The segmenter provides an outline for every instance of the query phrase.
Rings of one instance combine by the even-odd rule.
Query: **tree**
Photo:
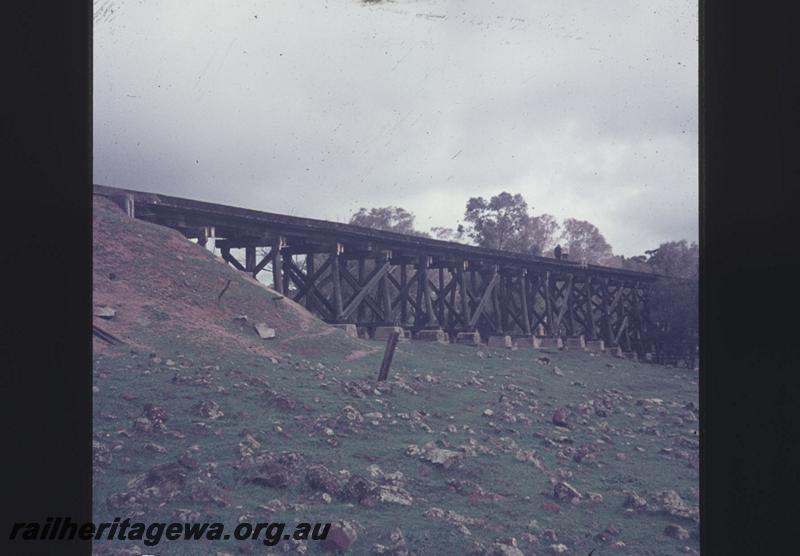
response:
[[[669,277],[660,279],[653,287],[650,300],[650,315],[657,328],[655,335],[660,359],[664,362],[683,359],[689,367],[693,367],[698,343],[698,333],[699,249],[697,244],[682,240],[664,243],[657,248],[646,252],[648,265],[654,272]]]
[[[651,266],[656,273],[678,278],[697,278],[699,267],[699,247],[695,242],[689,243],[685,240],[676,241],[663,243],[656,249],[645,252],[647,256],[647,264]]]
[[[621,257],[622,261],[621,268],[641,272],[653,272],[652,266],[648,264],[646,256],[642,255],[632,256],[627,258],[623,256]]]
[[[369,209],[363,208],[351,216],[349,223],[355,225],[371,228],[413,235],[424,236],[429,235],[423,232],[419,232],[414,229],[414,224],[415,216],[408,211],[400,207],[389,206]]]
[[[432,227],[430,230],[433,237],[440,240],[454,242],[464,242],[465,229],[463,225],[459,224],[455,230],[451,228],[443,227]]]
[[[643,255],[639,255],[631,257],[626,257],[623,255],[613,255],[603,260],[603,265],[609,267],[640,272],[650,273],[654,272],[653,268],[647,263],[647,257]]]
[[[595,264],[600,264],[604,261],[610,259],[613,255],[612,249],[596,226],[587,221],[570,218],[564,221],[560,238],[560,243],[567,253],[570,260]]]
[[[465,220],[471,228],[468,233],[477,245],[489,248],[522,252],[527,251],[529,247],[526,236],[529,229],[531,219],[527,203],[521,195],[504,192],[494,196],[488,201],[481,197],[470,198],[467,203],[465,213]]]
[[[559,234],[560,226],[556,219],[552,215],[546,214],[532,217],[529,225],[528,238],[532,245],[530,252],[535,255],[540,256],[547,252],[551,251],[556,245],[556,240]]]

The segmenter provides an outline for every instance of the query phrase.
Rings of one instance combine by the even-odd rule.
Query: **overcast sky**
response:
[[[477,0],[398,0],[367,5],[358,0],[302,1],[102,0],[95,2],[94,57],[94,182],[307,217],[344,221],[360,207],[398,205],[415,213],[417,229],[458,224],[469,196],[491,196],[503,190],[522,193],[535,212],[588,220],[598,226],[617,254],[636,255],[667,240],[698,239],[697,8],[695,1]]]

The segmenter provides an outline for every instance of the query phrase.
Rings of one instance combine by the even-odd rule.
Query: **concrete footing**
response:
[[[391,333],[395,332],[399,333],[401,338],[405,338],[403,328],[398,326],[379,326],[375,328],[373,336],[373,340],[387,340]]]
[[[459,332],[456,336],[456,343],[460,344],[467,345],[477,346],[481,344],[481,338],[479,332]]]
[[[416,333],[413,338],[414,340],[434,342],[443,343],[448,343],[447,334],[443,330],[439,329],[435,329],[433,330],[421,330]]]
[[[490,336],[488,339],[488,346],[495,348],[502,348],[511,349],[513,346],[512,338],[508,335],[498,335],[494,336]]]
[[[344,331],[348,336],[357,337],[359,336],[357,328],[355,324],[333,324],[332,326],[339,329]]]
[[[586,350],[586,343],[583,336],[579,336],[577,337],[572,337],[564,339],[564,349],[582,350]]]
[[[605,349],[604,340],[586,340],[585,344],[587,351],[598,353],[596,352],[603,352]]]
[[[539,348],[540,339],[534,336],[521,336],[514,339],[514,345],[519,349],[528,349],[532,348],[534,349]]]
[[[617,346],[618,347],[612,347],[608,350],[610,353],[612,355],[619,358],[624,358],[624,354],[622,348]]]
[[[633,361],[638,362],[638,354],[634,351],[630,351],[632,352],[622,352],[622,356]]]
[[[538,339],[539,343],[538,349],[563,349],[563,342],[561,338],[543,337]]]

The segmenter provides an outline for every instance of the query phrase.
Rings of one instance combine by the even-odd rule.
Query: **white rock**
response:
[[[108,319],[113,318],[116,314],[116,310],[110,307],[106,306],[99,306],[94,309],[94,315],[101,318]]]
[[[274,328],[270,328],[264,323],[256,323],[254,327],[259,336],[263,339],[270,339],[276,337],[276,332]]]

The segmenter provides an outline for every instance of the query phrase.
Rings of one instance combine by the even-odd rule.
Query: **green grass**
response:
[[[125,490],[127,481],[157,464],[173,461],[189,446],[199,444],[198,462],[217,464],[217,482],[231,496],[228,508],[207,508],[201,518],[234,525],[242,515],[253,521],[330,521],[355,518],[368,532],[353,545],[352,553],[367,553],[394,525],[402,529],[411,548],[419,554],[456,554],[466,552],[471,540],[451,525],[421,515],[432,506],[487,520],[488,527],[470,526],[474,538],[486,544],[499,537],[517,537],[551,527],[575,554],[601,544],[592,538],[613,521],[621,526],[625,553],[647,555],[672,554],[683,544],[697,548],[698,540],[678,541],[662,536],[663,528],[676,519],[657,515],[624,515],[624,489],[644,494],[673,488],[687,501],[696,505],[697,470],[682,460],[658,452],[691,433],[692,424],[674,425],[669,420],[685,413],[684,404],[696,400],[696,376],[684,371],[575,352],[548,353],[553,362],[547,367],[536,362],[539,351],[504,351],[411,343],[399,345],[388,384],[395,385],[398,377],[418,391],[416,395],[394,387],[391,393],[359,399],[344,392],[340,381],[374,381],[381,358],[381,352],[347,363],[333,347],[328,358],[323,344],[314,358],[302,354],[301,346],[287,346],[293,358],[280,364],[240,351],[222,353],[171,339],[154,350],[163,362],[154,364],[148,354],[123,350],[96,359],[95,432],[123,446],[113,453],[113,463],[95,477],[95,519],[113,518],[105,502],[112,493]],[[237,483],[232,467],[238,458],[239,434],[246,428],[267,450],[299,452],[308,462],[367,476],[366,467],[374,462],[386,472],[402,471],[415,504],[409,507],[384,503],[373,508],[308,501],[313,491],[305,484],[279,489]],[[600,449],[600,467],[558,460],[555,448],[546,447],[534,432],[558,437],[550,420],[554,407],[584,403],[613,388],[629,397],[602,418],[592,415],[587,425],[575,425],[567,434],[575,447],[593,443],[601,433],[590,429],[605,421],[619,436],[612,435],[614,444]],[[432,433],[411,430],[406,420],[384,418],[378,426],[365,422],[356,433],[336,435],[340,445],[333,449],[310,420],[336,414],[347,404],[364,413],[375,411],[393,415],[423,410]],[[473,438],[497,454],[468,457],[462,470],[443,470],[403,454],[407,446],[441,438],[457,447]],[[598,492],[605,498],[601,504],[561,505],[561,513],[545,512],[541,503],[552,500],[548,477],[558,468],[571,470],[575,476],[567,480],[581,492]],[[184,440],[158,433],[136,433],[130,439],[116,434],[121,429],[129,429],[145,403],[157,404],[168,412],[167,430],[185,434]],[[468,479],[507,498],[501,502],[470,505],[465,497],[447,488],[447,478]],[[514,400],[519,396],[503,387],[511,384],[531,392],[525,404],[513,410],[531,418],[531,425],[498,421],[500,394]],[[215,400],[226,415],[209,423],[213,434],[196,433],[191,407],[206,398]],[[654,397],[664,400],[666,414],[657,416],[661,437],[638,431],[644,410],[635,400]],[[172,384],[175,369],[165,366],[166,359],[191,362],[178,371],[184,375],[203,369],[211,377],[209,386]],[[147,521],[168,520],[175,508],[199,509],[191,500],[180,498],[146,512]],[[547,473],[514,458],[514,450],[503,451],[510,439],[524,450],[534,449]],[[266,380],[274,391],[294,399],[298,406],[291,413],[276,408],[258,380]],[[305,505],[299,511],[269,515],[258,507],[274,499]],[[202,544],[184,541],[159,544],[159,553],[196,553]],[[153,441],[167,448],[165,455],[143,451],[142,444]],[[473,376],[485,381],[482,387],[465,383]],[[547,541],[529,547],[533,554],[544,549]],[[120,397],[125,391],[138,394],[136,401]],[[338,333],[323,338],[328,343],[344,337]],[[529,400],[537,401],[538,411],[526,408]],[[436,384],[416,379],[427,375],[435,378]],[[482,414],[487,407],[496,411],[491,419]],[[559,366],[564,376],[554,375],[552,366]],[[625,462],[616,459],[618,451],[627,455]],[[275,424],[283,428],[286,437],[275,432]],[[317,376],[319,364],[323,365],[324,379]],[[459,432],[443,432],[452,423]],[[293,415],[303,415],[309,420],[297,422]],[[221,540],[209,552],[223,549]],[[465,424],[475,432],[470,435],[462,429]],[[536,519],[540,529],[528,527]],[[488,426],[493,418],[499,427]]]

